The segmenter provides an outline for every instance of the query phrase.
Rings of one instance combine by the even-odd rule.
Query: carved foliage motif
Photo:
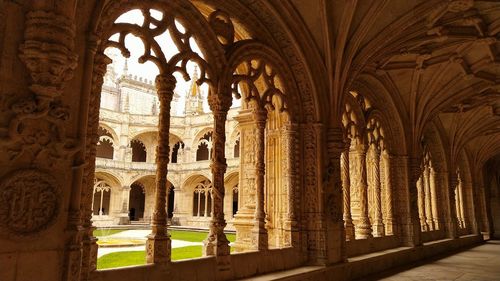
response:
[[[54,13],[42,11],[29,12],[26,19],[25,40],[19,50],[19,57],[24,63],[31,78],[30,89],[33,95],[29,97],[25,97],[14,100],[8,108],[14,114],[7,128],[0,128],[0,145],[6,148],[8,161],[20,160],[29,164],[54,165],[58,160],[67,158],[79,149],[74,140],[67,138],[64,127],[66,122],[69,118],[69,109],[58,99],[62,93],[65,82],[72,78],[73,72],[76,67],[77,57],[73,52],[74,27],[70,24],[70,20]]]
[[[20,236],[34,234],[48,227],[56,218],[59,208],[59,194],[55,180],[48,174],[35,170],[21,170],[12,174],[3,181],[0,186],[0,224],[6,233],[0,232],[0,234],[10,234]]]

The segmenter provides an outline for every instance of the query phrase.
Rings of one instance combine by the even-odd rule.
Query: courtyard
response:
[[[94,235],[99,239],[97,243],[99,244],[97,266],[98,269],[104,269],[146,264],[145,244],[148,236],[152,231],[147,229],[107,228],[101,228],[94,231]],[[172,260],[180,260],[201,257],[202,253],[203,240],[206,239],[208,232],[201,230],[170,230],[172,242]],[[231,233],[225,233],[230,242],[234,242],[235,238],[235,234]]]

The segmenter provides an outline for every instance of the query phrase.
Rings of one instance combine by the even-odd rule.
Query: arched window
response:
[[[240,156],[240,140],[238,135],[237,141],[236,139],[233,151],[234,158],[239,158]]]
[[[212,132],[207,132],[203,137],[199,139],[198,143],[198,147],[196,153],[196,161],[198,161],[209,160],[211,155],[212,143]]]
[[[105,129],[101,127],[99,127],[98,131],[99,139],[96,150],[96,157],[104,158],[109,159],[113,159],[114,151],[113,144],[114,142],[111,133],[110,133]]]
[[[232,189],[232,215],[235,216],[238,210],[238,184],[236,184]]]
[[[193,216],[200,217],[210,217],[211,215],[212,195],[211,197],[212,188],[212,184],[208,179],[197,184],[194,189],[193,194]]]
[[[171,163],[179,163],[179,160],[183,161],[182,160],[182,158],[185,145],[184,144],[182,141],[179,141],[173,146],[171,159]]]
[[[132,162],[146,162],[146,157],[147,155],[145,146],[141,141],[137,140],[132,140],[130,146],[131,144],[132,154]]]
[[[104,181],[96,178],[94,181],[93,198],[92,207],[92,211],[93,215],[98,215],[100,216],[109,214],[110,199],[110,195],[111,187]]]
[[[421,230],[424,232],[438,230],[439,226],[437,220],[438,215],[435,206],[437,205],[436,190],[434,167],[433,168],[431,153],[429,152],[427,146],[424,149],[424,155],[422,163],[422,173],[417,182],[417,200]]]
[[[394,235],[393,202],[390,161],[388,144],[383,127],[377,115],[370,115],[373,111],[370,101],[357,92],[351,92],[342,117],[342,121],[346,140],[348,145],[341,155],[341,177],[343,190],[344,218],[346,234],[346,240],[350,241],[355,240]],[[367,121],[366,116],[371,116]]]

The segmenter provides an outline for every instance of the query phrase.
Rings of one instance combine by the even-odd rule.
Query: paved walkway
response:
[[[450,256],[435,260],[431,260],[427,263],[420,265],[416,267],[395,273],[390,271],[382,276],[374,276],[368,280],[400,281],[433,280],[482,281],[500,281],[500,240],[489,241],[484,244]]]

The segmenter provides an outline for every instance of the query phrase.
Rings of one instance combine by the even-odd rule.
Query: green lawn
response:
[[[145,264],[145,251],[127,251],[125,252],[117,252],[108,254],[101,257],[97,260],[97,269],[103,269]],[[179,260],[200,257],[202,256],[202,246],[186,246],[172,249],[172,260]],[[169,230],[172,239],[193,242],[201,242],[206,239],[208,233],[206,232],[187,231],[179,230]],[[123,231],[124,230],[112,229],[103,229],[94,231],[94,236],[102,236],[109,235]],[[235,242],[235,234],[230,234],[226,233],[226,236],[230,242]]]
[[[118,252],[112,253],[105,255],[98,259],[97,264],[97,268],[100,269],[114,268],[119,267],[135,265],[140,265],[145,264],[145,251],[128,251],[124,252]],[[172,260],[179,260],[200,257],[202,256],[202,246],[185,246],[187,247],[176,248],[172,249]]]
[[[125,231],[125,229],[97,229],[93,231],[93,235],[97,237],[107,236],[110,235]]]

